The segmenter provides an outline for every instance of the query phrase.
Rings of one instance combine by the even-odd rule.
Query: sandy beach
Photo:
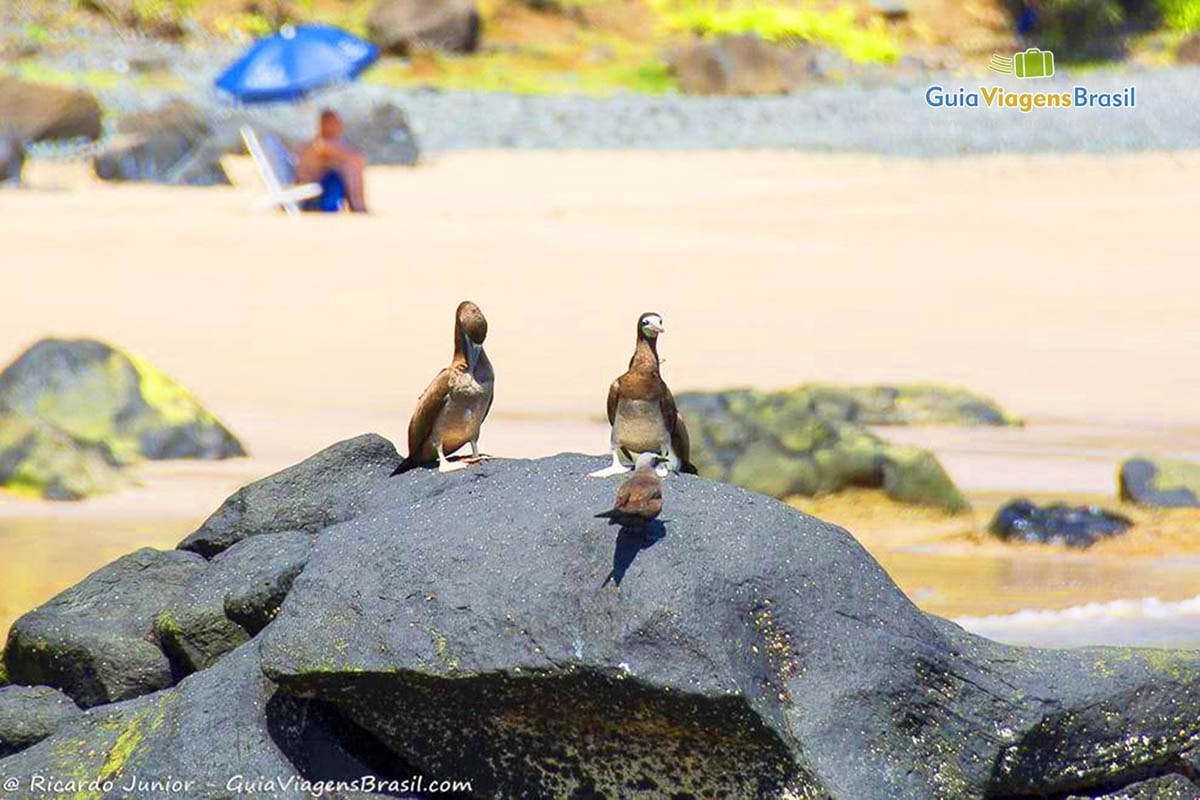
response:
[[[933,382],[963,385],[989,395],[1028,421],[1022,430],[887,429],[885,438],[932,447],[981,511],[1012,494],[1088,499],[1112,497],[1116,463],[1138,450],[1200,458],[1200,375],[1194,367],[1200,332],[1195,316],[1194,220],[1200,217],[1200,153],[1118,157],[1004,157],[927,161],[774,153],[466,153],[443,155],[415,170],[376,168],[368,175],[372,216],[290,219],[246,211],[255,191],[249,163],[232,165],[245,186],[204,190],[94,184],[75,165],[35,162],[26,172],[30,189],[0,193],[6,303],[0,319],[0,352],[6,361],[40,336],[95,336],[139,352],[183,382],[242,437],[253,458],[218,464],[155,464],[141,470],[142,488],[77,504],[53,504],[0,495],[0,625],[137,544],[172,546],[240,484],[288,465],[339,439],[374,429],[402,445],[416,395],[449,357],[452,309],[463,297],[475,300],[490,318],[488,351],[498,371],[496,401],[481,443],[488,453],[516,457],[605,449],[604,394],[629,357],[637,314],[652,308],[665,316],[664,375],[674,388],[779,387],[805,382]],[[1069,590],[1032,586],[1016,606],[1046,608],[1146,596],[1177,602],[1200,593],[1200,564],[1162,565],[1161,535],[1193,555],[1200,545],[1174,533],[1149,533],[1144,554],[1114,553],[1107,562],[1131,562],[1068,578]],[[929,537],[895,539],[896,526],[932,530],[927,521],[853,527],[854,508],[825,508],[825,516],[851,527],[920,604],[945,614],[1009,613],[1015,602],[963,604],[938,586],[921,595],[935,560],[913,561]],[[1000,571],[1046,557],[983,551],[959,530],[950,546],[1000,561]]]

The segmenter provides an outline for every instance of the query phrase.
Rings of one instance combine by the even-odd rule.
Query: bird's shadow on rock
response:
[[[622,526],[616,538],[613,556],[613,565],[601,588],[612,582],[620,586],[628,569],[641,551],[648,549],[666,536],[665,524],[659,520],[654,520],[637,527]]]

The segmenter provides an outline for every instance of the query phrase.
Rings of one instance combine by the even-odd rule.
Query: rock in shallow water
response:
[[[1133,524],[1131,519],[1096,506],[1074,507],[1064,504],[1056,504],[1040,507],[1023,498],[1009,502],[998,511],[989,526],[991,533],[1002,539],[1067,545],[1071,547],[1086,548],[1103,539],[1123,534]]]
[[[1122,462],[1119,474],[1119,492],[1122,499],[1150,507],[1173,508],[1200,507],[1200,464],[1165,458],[1135,457]]]
[[[818,395],[803,389],[792,392],[760,392],[749,390],[683,393],[676,402],[688,425],[692,446],[692,459],[701,474],[775,497],[830,494],[852,486],[879,488],[898,501],[935,507],[956,513],[970,507],[932,453],[915,448],[890,445],[861,426],[846,419],[843,405],[833,406],[828,395]]]

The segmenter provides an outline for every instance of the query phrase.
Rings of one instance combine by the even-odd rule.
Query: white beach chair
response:
[[[288,215],[299,215],[299,202],[321,195],[322,189],[318,183],[295,184],[295,159],[280,140],[272,134],[267,133],[260,137],[250,126],[246,125],[239,129],[244,142],[256,166],[267,191],[266,195],[255,200],[251,207],[254,212],[281,207]]]

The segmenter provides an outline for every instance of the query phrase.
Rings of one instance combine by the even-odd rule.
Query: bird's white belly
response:
[[[670,447],[670,436],[662,417],[661,407],[658,402],[639,400],[630,400],[622,398],[618,403],[615,417],[614,432],[615,443],[633,453],[648,452],[664,452]]]
[[[491,385],[482,385],[473,379],[463,380],[460,385],[452,387],[446,402],[435,423],[433,440],[441,442],[444,454],[448,455],[469,442],[478,438],[480,428],[490,404],[491,394]]]

